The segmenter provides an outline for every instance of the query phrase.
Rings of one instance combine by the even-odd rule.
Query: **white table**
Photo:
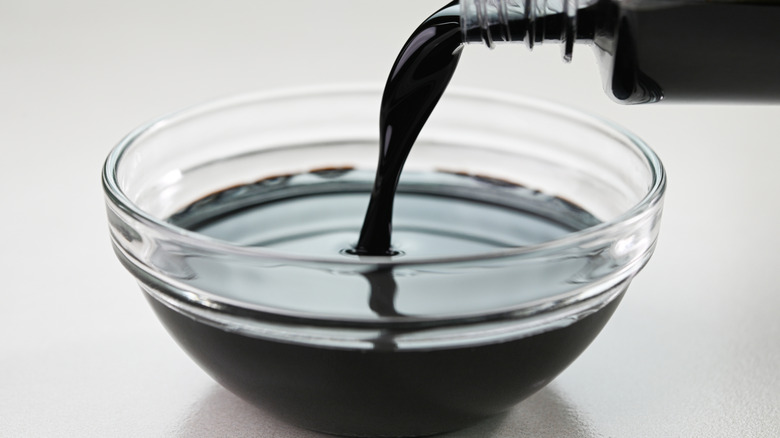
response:
[[[133,282],[110,251],[98,171],[107,152],[126,132],[152,117],[227,94],[292,86],[354,81],[382,83],[401,44],[423,17],[444,2],[435,0],[351,1],[204,1],[0,0],[0,205],[3,209],[0,255],[3,277],[0,310],[0,437],[170,437],[254,436],[283,438],[320,436],[277,422],[223,390],[191,362],[164,332]],[[561,62],[558,47],[543,47],[530,54],[522,45],[490,51],[482,47],[468,47],[452,86],[477,86],[540,96],[585,109],[621,123],[647,140],[664,160],[670,176],[664,221],[656,256],[636,280],[611,322],[589,350],[551,385],[506,415],[448,437],[669,437],[780,437],[780,202],[780,106],[618,106],[601,93],[597,67],[589,49],[578,46],[572,66]]]

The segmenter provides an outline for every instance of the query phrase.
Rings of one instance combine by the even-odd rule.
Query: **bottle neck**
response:
[[[483,43],[492,48],[498,43],[524,42],[531,49],[536,45],[549,40],[562,44],[564,60],[570,61],[572,57],[574,42],[594,38],[593,22],[584,11],[597,3],[599,0],[460,0],[461,10],[461,25],[465,43]]]

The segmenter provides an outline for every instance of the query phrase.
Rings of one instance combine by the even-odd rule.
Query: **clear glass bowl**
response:
[[[130,134],[108,155],[103,175],[112,243],[121,262],[134,275],[161,321],[184,349],[223,386],[268,411],[305,428],[352,436],[421,436],[456,429],[504,411],[550,382],[588,346],[609,318],[632,279],[650,259],[658,234],[665,183],[664,169],[655,154],[636,137],[604,121],[545,102],[479,92],[448,92],[424,129],[408,161],[399,190],[395,221],[401,254],[394,257],[356,257],[342,251],[357,239],[377,157],[379,89],[336,87],[242,96],[191,108],[151,122]],[[248,209],[247,193],[260,193],[268,206],[245,219],[250,236],[231,234],[231,225],[196,228],[179,219],[194,202],[203,212],[227,199],[235,212]],[[530,217],[588,212],[582,225],[561,234],[523,232],[524,218],[514,215],[514,205],[531,202]],[[470,241],[494,243],[450,246],[415,239],[420,232],[469,236]],[[260,244],[316,234],[326,236],[324,245],[317,240],[288,245]],[[457,209],[442,201],[452,194],[465,202]],[[484,213],[483,206],[491,206],[497,213]]]

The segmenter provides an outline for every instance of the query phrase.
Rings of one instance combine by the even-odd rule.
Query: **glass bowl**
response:
[[[246,95],[202,105],[160,118],[132,132],[110,154],[102,170],[111,238],[117,257],[135,278],[162,323],[187,353],[221,385],[253,404],[298,426],[328,433],[355,436],[421,436],[457,429],[507,410],[551,381],[589,345],[611,316],[629,284],[651,257],[658,234],[665,183],[664,169],[655,154],[636,137],[600,119],[545,102],[478,91],[447,92],[427,124],[406,165],[396,202],[394,242],[399,255],[360,257],[348,253],[357,238],[369,196],[378,150],[378,113],[381,90],[367,87],[335,87]]]

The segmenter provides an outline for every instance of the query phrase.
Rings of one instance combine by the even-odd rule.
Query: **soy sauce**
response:
[[[358,242],[353,252],[360,255],[396,255],[391,245],[393,200],[403,166],[417,137],[449,83],[457,67],[463,43],[460,21],[460,7],[457,1],[443,8],[423,22],[414,32],[397,57],[386,84],[380,111],[380,153],[374,186]]]

